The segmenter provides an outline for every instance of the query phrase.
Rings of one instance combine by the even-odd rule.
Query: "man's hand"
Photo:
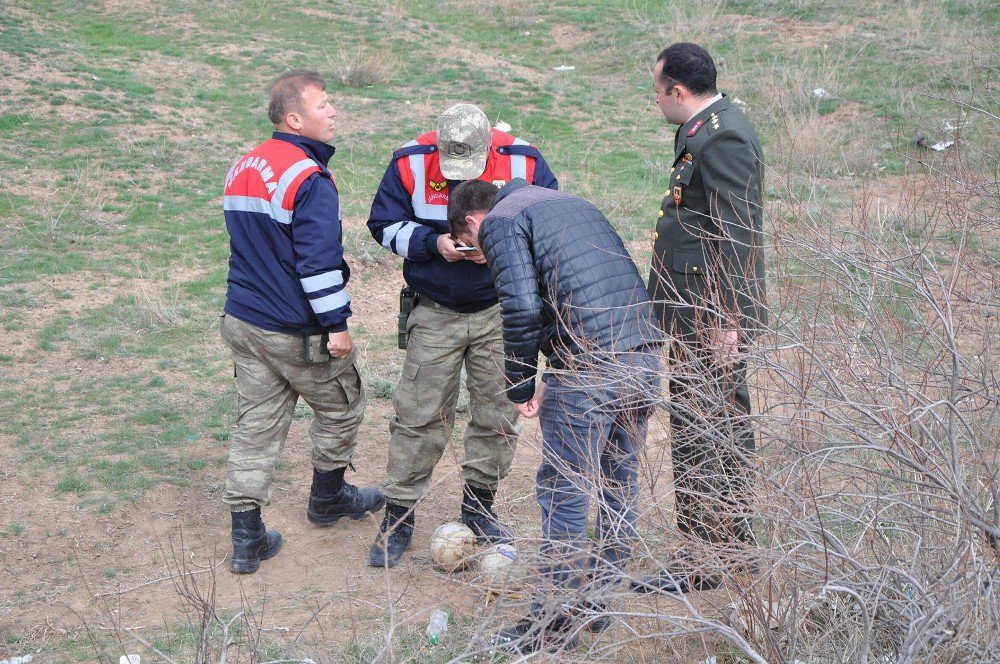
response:
[[[442,234],[438,236],[436,243],[439,253],[450,263],[465,259],[465,253],[456,250],[456,244],[449,234]]]
[[[462,251],[463,257],[466,260],[471,261],[478,264],[485,264],[486,262],[485,256],[482,254],[480,250],[472,248],[473,250]]]
[[[447,234],[443,234],[438,236],[436,243],[439,253],[449,262],[456,262],[460,260],[468,260],[478,264],[485,264],[486,259],[478,249],[459,251],[457,247],[466,245],[457,244],[453,238]]]
[[[533,418],[537,416],[540,410],[541,403],[544,395],[546,385],[544,382],[540,382],[532,398],[528,401],[523,403],[515,404],[515,406],[520,415],[526,418]]]
[[[348,356],[353,348],[353,343],[349,331],[347,330],[340,332],[330,333],[327,345],[328,350],[332,356],[341,359]]]
[[[720,364],[725,364],[734,361],[738,350],[739,330],[735,329],[712,329],[712,347],[716,360]]]

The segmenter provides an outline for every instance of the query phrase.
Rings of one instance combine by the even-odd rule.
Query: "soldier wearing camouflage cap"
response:
[[[498,484],[511,468],[517,433],[515,408],[506,398],[499,307],[490,272],[480,251],[462,246],[451,236],[447,218],[449,192],[463,180],[478,179],[500,185],[519,177],[540,186],[557,189],[557,180],[538,150],[525,141],[491,127],[484,112],[472,104],[453,105],[440,116],[437,128],[400,147],[393,155],[373,201],[368,226],[377,242],[402,258],[406,286],[416,294],[417,303],[405,324],[406,357],[394,399],[395,414],[390,423],[391,438],[387,473],[385,518],[370,552],[370,565],[390,568],[398,563],[411,542],[416,504],[429,488],[431,475],[451,436],[462,369],[466,371],[471,420],[464,437],[462,520],[484,541],[498,542],[509,538],[509,532],[498,520],[492,508]]]

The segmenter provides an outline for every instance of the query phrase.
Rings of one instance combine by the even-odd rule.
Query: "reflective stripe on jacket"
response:
[[[440,171],[436,131],[431,131],[408,143],[395,152],[374,199],[368,224],[373,237],[385,248],[404,258],[404,276],[408,284],[420,294],[457,311],[474,312],[492,306],[497,301],[488,267],[468,261],[448,262],[437,253],[437,236],[450,232],[447,221],[448,190],[459,183],[446,180]],[[478,179],[492,182],[499,187],[515,177],[524,178],[539,186],[557,190],[559,183],[537,148],[509,134],[493,129],[491,147],[485,171]]]
[[[273,137],[236,161],[226,176],[223,204],[231,251],[225,312],[261,328],[292,334],[312,334],[324,330],[343,331],[350,313],[350,298],[345,288],[350,271],[343,258],[342,235],[338,191],[326,165],[335,150],[332,146],[299,136],[275,132]]]

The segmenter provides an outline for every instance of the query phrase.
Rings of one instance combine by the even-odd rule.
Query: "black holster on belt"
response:
[[[302,336],[302,358],[306,363],[315,364],[329,362],[331,358],[327,345],[329,341],[329,333],[325,331],[320,334]]]
[[[400,296],[400,311],[398,315],[398,349],[407,349],[407,321],[413,309],[416,305],[418,298],[418,294],[406,285],[401,289]]]

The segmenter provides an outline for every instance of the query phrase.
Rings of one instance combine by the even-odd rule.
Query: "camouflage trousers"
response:
[[[268,505],[272,496],[275,467],[289,430],[297,400],[301,396],[312,409],[314,416],[309,433],[312,444],[312,464],[317,470],[326,471],[346,467],[352,460],[357,432],[364,415],[365,395],[353,353],[345,359],[332,358],[322,363],[307,363],[302,356],[302,337],[265,330],[225,314],[221,326],[222,339],[233,353],[238,397],[238,411],[229,453],[227,479],[223,501],[233,511]]]
[[[513,459],[517,435],[516,410],[505,394],[506,383],[503,371],[503,346],[498,305],[472,314],[459,313],[431,302],[424,298],[412,312],[407,323],[408,345],[401,378],[394,397],[395,415],[390,423],[390,445],[387,469],[388,482],[383,491],[389,503],[410,507],[429,490],[433,469],[441,457],[452,434],[461,373],[464,364],[467,377],[471,419],[465,435],[462,477],[469,484],[483,488],[495,488],[509,470]]]

